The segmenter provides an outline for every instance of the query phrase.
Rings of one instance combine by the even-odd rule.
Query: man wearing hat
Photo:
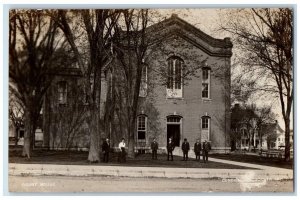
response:
[[[183,158],[182,162],[183,161],[187,161],[188,159],[188,152],[190,149],[189,141],[188,143],[186,138],[185,138],[183,143],[182,144]]]

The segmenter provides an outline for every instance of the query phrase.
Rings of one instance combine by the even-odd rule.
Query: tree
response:
[[[247,81],[252,82],[250,90],[254,92],[267,92],[275,95],[279,98],[281,107],[281,112],[285,125],[285,159],[290,160],[290,117],[293,99],[293,41],[293,13],[291,9],[287,8],[265,8],[263,9],[247,9],[231,10],[227,15],[228,22],[224,25],[221,26],[221,29],[230,33],[234,36],[236,45],[239,49],[239,58],[240,62],[245,68],[241,72],[248,77]],[[264,80],[269,83],[263,83]]]
[[[22,128],[24,125],[24,108],[22,102],[12,94],[11,90],[10,89],[9,98],[9,117],[10,121],[14,124],[15,132],[15,145],[17,145],[18,140],[18,133],[21,127]],[[9,87],[13,87],[12,85]]]
[[[86,116],[87,112],[86,99],[84,95],[84,90],[82,84],[80,84],[80,80],[73,80],[73,83],[68,84],[68,94],[69,98],[68,101],[68,105],[63,105],[56,104],[55,106],[51,106],[51,110],[52,114],[51,119],[51,123],[53,123],[52,130],[53,128],[52,137],[52,143],[53,141],[52,147],[57,148],[61,148],[69,150],[73,147],[77,147],[78,143],[81,138],[86,136],[86,130],[85,126],[86,122]],[[74,82],[79,81],[76,83]]]
[[[124,123],[128,140],[128,156],[134,157],[135,137],[135,127],[138,107],[142,73],[146,66],[144,63],[146,53],[149,46],[150,39],[146,30],[149,20],[149,16],[148,9],[128,9],[120,11],[122,12],[120,20],[124,22],[117,25],[116,31],[113,40],[118,62],[121,66],[119,70],[122,74],[118,77],[125,81],[123,85],[119,85],[117,93],[119,106],[125,115],[126,123]],[[118,114],[120,124],[122,124],[122,117]]]
[[[88,161],[93,162],[99,162],[100,158],[99,157],[101,122],[100,109],[101,79],[102,71],[106,66],[110,64],[113,58],[110,46],[112,46],[110,42],[114,28],[119,18],[119,10],[99,9],[95,10],[58,10],[56,14],[53,17],[59,25],[60,28],[63,32],[72,50],[84,80],[84,87],[88,105],[88,124],[90,128],[90,146],[89,150]]]
[[[270,149],[274,147],[273,144],[276,142],[278,135],[276,130],[278,125],[276,121],[275,120],[275,124],[274,122],[264,124],[259,128],[260,134],[264,134],[261,136],[264,137],[266,140],[267,144],[267,148]]]
[[[10,81],[13,87],[10,87],[10,92],[15,96],[17,100],[21,102],[24,107],[24,121],[25,125],[24,144],[22,155],[30,158],[34,143],[34,137],[38,119],[39,117],[44,95],[51,83],[51,79],[48,75],[50,71],[60,66],[62,62],[63,53],[64,52],[58,49],[64,44],[59,35],[57,24],[49,18],[46,10],[11,10],[9,18],[9,75]]]
[[[275,115],[272,111],[271,106],[264,106],[266,107],[257,108],[256,111],[256,128],[258,132],[258,135],[260,139],[260,148],[262,151],[262,138],[265,137],[267,138],[267,141],[269,141],[275,137],[275,138],[277,137],[276,132],[274,132],[270,126],[272,125],[275,120]],[[275,124],[276,124],[277,127],[277,121]],[[269,127],[269,131],[268,129],[267,127]]]
[[[234,107],[231,108],[231,126],[230,137],[232,145],[231,149],[234,150],[236,149],[235,146],[237,142],[241,140],[241,134],[242,122],[243,114],[242,109],[239,104],[235,104]]]
[[[231,111],[231,140],[235,143],[241,140],[242,134],[246,134],[247,138],[249,142],[248,144],[249,146],[248,150],[251,151],[252,145],[254,141],[254,135],[256,130],[260,139],[260,148],[262,148],[262,137],[266,136],[271,137],[271,132],[266,131],[266,127],[273,123],[275,116],[270,106],[257,107],[255,104],[248,105],[246,104],[238,105],[240,104],[235,104]],[[241,130],[244,129],[244,131]]]
[[[256,107],[253,103],[252,105],[245,105],[243,112],[243,116],[242,120],[243,126],[244,127],[246,131],[243,133],[246,133],[249,143],[248,144],[248,150],[251,151],[253,146],[254,141],[254,137],[256,126],[257,121],[256,120],[256,115],[255,111]]]

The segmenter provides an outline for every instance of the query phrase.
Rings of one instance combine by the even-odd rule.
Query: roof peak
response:
[[[178,16],[178,14],[171,13],[171,17],[170,17],[163,20],[148,27],[148,30],[153,31],[157,28],[160,30],[164,29],[166,26],[176,24],[187,31],[191,32],[198,37],[209,43],[211,46],[218,47],[232,48],[234,46],[233,45],[230,38],[228,37],[222,38],[224,39],[215,38],[202,31],[201,29],[195,26],[183,19]]]
[[[178,15],[179,14],[172,13],[171,17],[175,18],[179,18]]]

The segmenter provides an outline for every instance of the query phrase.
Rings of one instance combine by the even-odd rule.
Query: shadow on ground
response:
[[[208,163],[203,163],[203,161],[195,161],[195,159],[190,159],[187,161],[181,161],[182,157],[174,156],[174,161],[167,161],[167,155],[163,154],[158,156],[158,160],[152,160],[151,154],[140,154],[133,158],[127,158],[126,163],[118,163],[118,153],[110,153],[110,159],[108,163],[98,162],[100,163],[89,163],[87,160],[88,152],[76,151],[65,151],[43,150],[34,150],[30,159],[21,156],[22,149],[18,148],[9,148],[9,163],[47,164],[72,165],[104,165],[121,166],[144,167],[163,167],[186,168],[204,168],[227,169],[255,169],[236,165],[227,164],[209,161]]]
[[[241,162],[255,164],[263,165],[267,166],[283,168],[288,169],[293,169],[293,164],[294,164],[293,160],[288,161],[288,162],[283,160],[283,159],[271,157],[262,157],[258,155],[250,155],[244,154],[238,153],[240,154],[234,153],[230,153],[232,154],[211,154],[210,156],[214,158],[223,159],[228,160]]]

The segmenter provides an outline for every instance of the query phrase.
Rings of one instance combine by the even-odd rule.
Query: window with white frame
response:
[[[201,119],[201,125],[203,138],[206,138],[204,139],[209,140],[210,128],[210,117],[206,116],[203,116]]]
[[[202,120],[202,128],[203,130],[207,130],[209,127],[209,118],[207,117],[203,117]]]
[[[211,98],[210,97],[210,69],[208,68],[203,68],[202,71],[202,98],[207,99]]]
[[[145,115],[141,115],[137,117],[137,139],[140,140],[144,140],[146,139],[147,125],[147,117]]]
[[[148,71],[147,66],[148,65],[143,65],[142,67],[141,80],[140,87],[139,96],[142,97],[146,97],[147,95],[147,72],[148,74],[147,69]]]
[[[66,104],[67,102],[67,82],[65,81],[62,81],[58,82],[58,103],[61,104]]]
[[[183,63],[182,59],[181,59],[177,57],[172,57],[168,59],[168,71],[167,76],[168,74],[167,81],[167,97],[171,97],[178,98],[182,97],[182,86],[183,88],[182,81],[182,73]]]

